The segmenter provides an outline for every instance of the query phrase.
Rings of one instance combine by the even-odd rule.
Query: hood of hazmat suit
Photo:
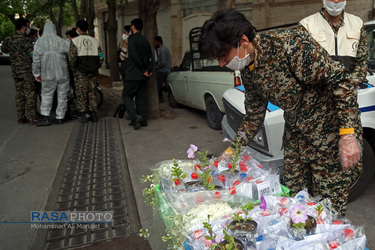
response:
[[[32,67],[34,77],[41,76],[43,81],[56,80],[69,80],[69,74],[67,60],[69,51],[70,43],[67,41],[56,35],[56,29],[54,24],[50,22],[45,24],[42,37],[38,39],[34,46],[33,62]]]

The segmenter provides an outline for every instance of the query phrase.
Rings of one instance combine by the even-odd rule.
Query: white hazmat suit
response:
[[[40,113],[44,116],[49,117],[53,102],[54,93],[57,89],[57,101],[58,105],[56,111],[56,119],[63,120],[67,109],[68,101],[67,97],[70,89],[69,82],[69,75],[67,59],[68,56],[70,43],[56,35],[56,29],[53,23],[49,22],[45,24],[42,37],[38,39],[34,46],[32,69],[34,77],[41,77],[42,86],[41,93],[41,99]]]

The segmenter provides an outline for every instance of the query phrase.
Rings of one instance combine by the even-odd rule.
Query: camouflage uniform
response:
[[[338,154],[339,128],[354,128],[358,139],[362,139],[362,129],[360,119],[360,113],[357,101],[357,89],[349,74],[342,65],[333,61],[323,48],[304,32],[296,30],[288,30],[286,31],[271,31],[267,33],[257,35],[253,42],[255,53],[254,67],[246,67],[241,73],[246,91],[245,102],[246,115],[239,130],[246,134],[247,138],[238,137],[235,141],[239,139],[244,146],[255,136],[263,124],[268,101],[278,106],[284,110],[285,125],[283,142],[284,148],[284,181],[287,187],[291,189],[291,194],[295,194],[306,186],[313,195],[320,195],[331,198],[335,209],[344,216],[347,204],[351,170],[344,172],[340,166]]]
[[[77,110],[82,113],[90,111],[97,112],[98,109],[97,104],[96,74],[92,73],[85,72],[85,65],[80,65],[79,55],[77,46],[72,42],[70,46],[69,55],[69,64],[73,72],[74,76],[75,89]],[[94,58],[92,55],[87,61],[89,66],[94,68],[97,67],[95,71],[100,67],[104,60],[102,52],[100,46],[98,48],[98,55]],[[93,39],[95,38],[89,37]],[[92,70],[89,71],[92,72]]]
[[[36,87],[32,73],[32,61],[33,45],[30,39],[20,32],[16,32],[16,33],[6,38],[3,43],[2,47],[2,51],[10,54],[10,59],[13,78],[14,78],[16,94],[15,96],[16,108],[18,120],[24,120],[26,117],[29,121],[33,121],[37,119],[36,98]]]

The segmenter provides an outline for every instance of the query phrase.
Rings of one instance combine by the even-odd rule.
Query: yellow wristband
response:
[[[233,156],[234,152],[231,148],[228,147],[224,153],[228,156],[231,157]]]
[[[340,128],[339,131],[339,135],[352,134],[356,133],[354,132],[354,128]]]

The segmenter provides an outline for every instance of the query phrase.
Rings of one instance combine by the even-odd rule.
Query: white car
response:
[[[368,88],[358,90],[358,101],[361,112],[361,119],[364,133],[363,164],[364,172],[360,179],[351,187],[349,200],[353,200],[359,196],[366,187],[373,179],[375,171],[375,158],[374,154],[375,150],[375,83],[375,21],[365,23],[367,34],[369,51],[370,53],[369,72],[367,76],[368,84]],[[283,158],[282,139],[284,128],[283,110],[269,103],[263,127],[248,146],[255,158],[264,163],[273,164],[277,166],[282,170],[283,166]],[[226,110],[226,114],[223,118],[222,123],[222,129],[226,137],[233,139],[235,136],[245,114],[244,102],[245,96],[244,94],[245,90],[243,86],[239,86],[228,90],[224,93],[223,102]]]
[[[171,107],[177,108],[183,105],[205,111],[209,126],[214,129],[221,129],[221,122],[225,111],[222,100],[223,93],[234,86],[236,81],[239,85],[239,73],[225,68],[220,68],[217,61],[209,61],[205,59],[199,59],[199,66],[196,59],[194,69],[192,65],[191,54],[190,52],[186,52],[181,64],[179,67],[175,68],[173,72],[169,74],[167,79],[168,89],[168,99]],[[234,77],[236,73],[238,77]]]

